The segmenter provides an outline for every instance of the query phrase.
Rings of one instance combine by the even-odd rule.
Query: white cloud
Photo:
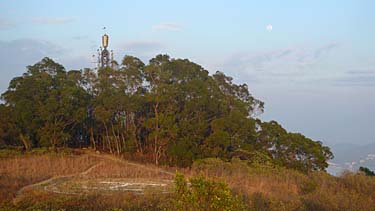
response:
[[[166,22],[163,22],[165,23],[160,23],[153,26],[152,25],[152,30],[155,31],[180,31],[182,30],[182,26],[176,23],[168,22],[170,23]]]
[[[336,43],[331,43],[316,47],[292,47],[288,48],[271,50],[267,51],[250,53],[238,53],[231,56],[222,64],[220,64],[220,69],[224,68],[224,70],[234,72],[241,77],[251,78],[253,80],[266,81],[264,80],[287,81],[292,80],[296,78],[317,77],[317,72],[311,71],[317,69],[316,67],[323,58],[330,55],[328,54],[341,46]]]
[[[266,30],[268,31],[272,31],[273,30],[273,26],[270,24],[266,26]]]
[[[36,17],[38,18],[33,18],[32,21],[33,23],[42,24],[64,24],[69,23],[73,21],[74,21],[74,19],[69,17],[58,18],[42,17]]]

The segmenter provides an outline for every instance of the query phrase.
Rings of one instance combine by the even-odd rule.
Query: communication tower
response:
[[[106,48],[108,48],[109,41],[109,37],[105,32],[101,39],[102,43],[102,46],[97,50],[98,56],[98,68],[101,68],[110,67],[114,68],[115,63],[112,50],[110,51]],[[102,29],[104,30],[107,28],[105,27]]]

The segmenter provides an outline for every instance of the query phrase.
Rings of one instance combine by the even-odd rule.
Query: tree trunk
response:
[[[95,151],[96,149],[96,145],[93,132],[93,128],[91,126],[90,131],[90,137],[91,141],[90,141],[92,144]]]
[[[111,155],[112,153],[111,140],[110,139],[108,129],[105,123],[103,122],[106,132],[106,137],[108,145],[108,147],[110,151]]]
[[[19,138],[21,139],[21,140],[24,146],[26,151],[30,151],[31,149],[31,144],[29,142],[28,138],[27,138],[22,134],[21,133]]]
[[[158,140],[159,126],[159,122],[158,109],[158,105],[160,104],[156,103],[154,107],[155,119],[155,129],[156,133],[154,137],[154,154],[155,164],[158,165],[159,165],[158,146]]]
[[[114,138],[116,150],[118,155],[120,154],[119,141],[116,133],[115,132],[113,124],[111,124],[112,129],[112,133]]]

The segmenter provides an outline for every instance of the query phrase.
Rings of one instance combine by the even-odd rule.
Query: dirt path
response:
[[[95,157],[96,157],[102,160],[98,163],[94,165],[91,166],[87,169],[82,172],[66,175],[54,176],[48,179],[32,184],[25,186],[18,190],[14,199],[13,198],[13,203],[17,203],[20,198],[25,191],[30,190],[36,187],[48,184],[58,180],[65,179],[70,179],[76,177],[83,176],[89,174],[92,170],[101,165],[104,164],[104,160],[108,160],[121,163],[125,165],[129,165],[137,167],[142,168],[148,171],[158,172],[174,177],[175,174],[171,172],[164,170],[146,166],[141,164],[136,163],[127,161],[113,155],[105,154],[98,154],[94,152],[90,151],[84,151],[84,153],[90,156]]]
[[[104,163],[102,161],[98,163],[94,165],[93,165],[84,171],[82,172],[66,175],[54,176],[48,179],[41,181],[37,183],[32,184],[25,186],[18,190],[14,199],[13,198],[13,203],[16,203],[18,198],[22,195],[22,193],[35,187],[50,183],[52,183],[54,180],[66,178],[71,178],[76,176],[80,176],[88,174],[90,171],[102,164]]]

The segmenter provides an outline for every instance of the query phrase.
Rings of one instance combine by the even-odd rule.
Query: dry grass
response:
[[[268,166],[250,166],[241,161],[224,162],[217,159],[206,159],[193,165],[193,169],[181,169],[187,177],[199,175],[226,182],[236,194],[240,194],[252,210],[302,211],[323,210],[330,211],[343,211],[347,210],[354,211],[375,211],[375,179],[361,175],[350,173],[345,174],[340,177],[334,177],[322,172],[312,173],[308,175],[300,172],[288,169]],[[0,202],[13,199],[18,190],[27,185],[37,183],[52,177],[64,175],[74,175],[69,177],[58,177],[44,186],[59,187],[62,191],[65,187],[68,192],[75,189],[80,190],[86,187],[99,187],[100,182],[107,181],[122,183],[127,182],[161,182],[173,179],[176,168],[162,168],[149,164],[141,164],[127,161],[111,155],[100,154],[87,150],[82,155],[25,155],[0,159]],[[159,203],[169,203],[164,194],[144,196],[149,198],[145,200],[123,191],[111,191],[104,193],[99,190],[73,196],[61,194],[54,194],[42,188],[32,188],[21,196],[22,201],[20,206],[30,206],[35,203],[43,206],[47,203],[64,203],[62,207],[91,206],[98,210],[104,207],[130,207],[134,205],[139,208],[147,207],[147,200],[152,201],[154,208]],[[85,202],[77,205],[76,197]],[[58,183],[66,180],[66,184]],[[134,201],[123,201],[125,199]]]
[[[254,210],[301,211],[319,210],[322,211],[343,211],[347,210],[352,211],[375,211],[375,178],[368,177],[364,175],[351,173],[347,173],[339,177],[335,177],[323,172],[317,172],[306,174],[293,170],[283,168],[266,166],[250,167],[245,163],[240,161],[224,162],[217,159],[207,159],[200,162],[196,162],[193,167],[194,174],[202,174],[207,177],[213,178],[224,181],[237,193],[243,195],[246,199],[250,207],[260,202],[265,207],[254,209]]]
[[[0,202],[14,198],[18,190],[25,186],[42,181],[55,176],[78,173],[88,168],[98,162],[98,158],[85,155],[80,156],[62,155],[63,156],[55,155],[54,156],[48,155],[27,155],[23,156],[18,156],[11,158],[4,158],[0,159]]]
[[[99,155],[91,153],[91,156],[95,156],[102,159],[104,161],[96,168],[95,168],[87,174],[86,173],[85,177],[90,178],[148,178],[169,179],[173,179],[175,174],[170,171],[162,169],[161,168],[151,164],[141,164],[124,160],[120,158],[105,154]]]
[[[37,190],[32,190],[23,200],[23,201],[15,206],[11,204],[5,204],[1,210],[12,211],[16,211],[53,210],[80,211],[78,210],[102,211],[106,210],[110,211],[133,210],[165,210],[160,207],[171,207],[166,203],[171,195],[165,194],[159,194],[147,193],[141,196],[125,192],[118,192],[112,195],[93,193],[85,195],[74,195],[52,194]]]
[[[59,176],[64,177],[78,177],[86,179],[103,178],[129,178],[141,180],[147,179],[160,180],[172,180],[175,174],[152,165],[147,165],[128,162],[115,156],[104,154],[98,154],[89,150],[85,150],[80,153],[75,155],[55,154],[46,154],[42,155],[28,154],[0,158],[0,202],[7,201],[14,199],[18,192],[25,187],[33,184],[37,184],[42,181],[45,181],[51,178],[57,180]]]
[[[238,161],[230,162],[224,162],[217,159],[207,159],[206,161],[199,163],[200,162],[194,164],[193,169],[194,174],[199,175],[199,174],[209,178],[216,178],[216,180],[220,180],[225,182],[237,193],[244,196],[249,199],[255,194],[261,193],[264,197],[276,199],[279,201],[290,203],[292,207],[297,207],[301,205],[301,202],[296,203],[303,191],[300,185],[308,182],[308,176],[297,171],[280,168],[273,168],[265,166],[258,168],[249,167],[246,163]]]
[[[132,165],[127,163],[123,163],[110,161],[105,161],[99,165],[99,166],[88,173],[85,177],[92,178],[107,178],[105,177],[114,178],[153,178],[172,179],[174,175],[167,174],[163,171],[152,166],[149,167],[141,165]]]

